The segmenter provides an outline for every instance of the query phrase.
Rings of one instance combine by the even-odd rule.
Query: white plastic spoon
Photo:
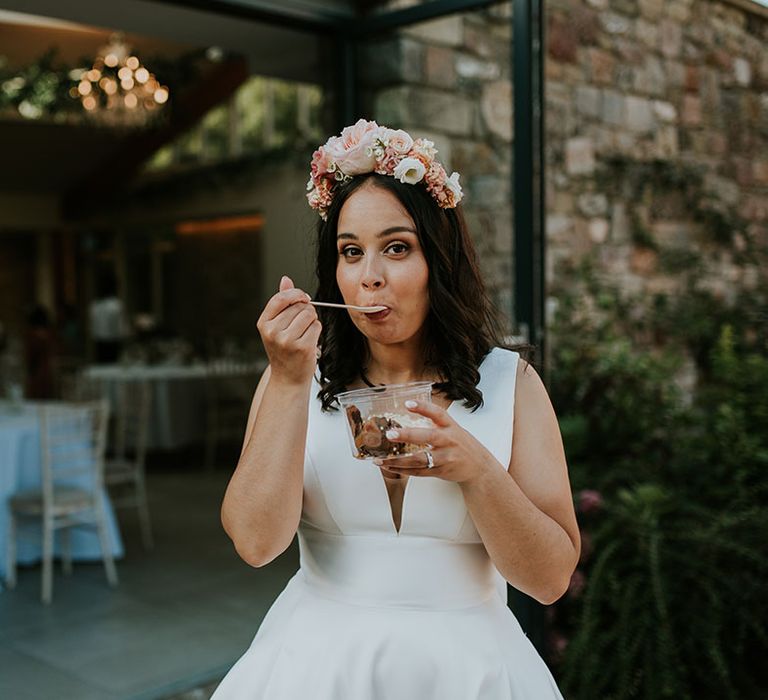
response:
[[[327,307],[348,309],[356,311],[360,311],[366,313],[376,313],[389,308],[385,306],[359,306],[325,302],[321,302],[310,300],[309,303],[316,306],[322,306]]]

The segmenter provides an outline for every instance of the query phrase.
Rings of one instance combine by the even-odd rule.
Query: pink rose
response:
[[[578,492],[578,508],[582,513],[587,514],[597,511],[603,506],[603,498],[598,490],[585,489]]]
[[[329,160],[328,156],[323,147],[321,145],[313,154],[311,164],[311,171],[313,180],[317,181],[320,178],[326,176],[328,172]]]
[[[403,130],[397,130],[382,128],[380,136],[381,140],[386,144],[388,150],[391,150],[392,154],[407,155],[412,147],[414,142],[411,136]]]
[[[360,119],[355,125],[346,127],[339,136],[330,138],[323,148],[330,158],[344,175],[352,176],[373,171],[376,164],[375,157],[371,150],[379,130],[377,123]]]

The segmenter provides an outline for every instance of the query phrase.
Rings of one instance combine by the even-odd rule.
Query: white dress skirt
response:
[[[370,462],[352,457],[342,411],[323,413],[316,397],[319,386],[313,382],[306,451],[303,512],[299,532],[300,568],[267,613],[250,647],[229,671],[212,697],[218,700],[563,700],[554,679],[506,604],[506,583],[495,569],[467,511],[460,489],[455,483],[428,477],[410,477],[405,487],[400,529],[394,523],[387,488],[380,470]],[[497,348],[488,353],[480,368],[484,405],[473,413],[455,401],[447,412],[491,451],[503,466],[510,463],[517,353]]]

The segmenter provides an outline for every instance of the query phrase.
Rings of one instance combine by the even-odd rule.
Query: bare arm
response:
[[[281,282],[281,291],[268,304],[258,324],[271,362],[259,383],[251,407],[241,456],[225,493],[221,511],[222,524],[240,556],[252,566],[261,566],[270,562],[289,546],[297,530],[302,509],[303,471],[311,382],[315,364],[315,351],[320,329],[315,310],[298,297],[299,290],[287,290]]]
[[[446,410],[431,403],[415,403],[409,410],[428,417],[434,422],[435,428],[404,428],[389,432],[388,437],[408,442],[431,445],[435,468],[425,468],[423,455],[396,457],[373,461],[391,472],[450,480],[459,484],[469,511],[490,557],[500,572],[512,585],[545,604],[553,602],[565,592],[579,556],[580,538],[572,501],[565,457],[557,420],[544,386],[535,371],[526,369],[526,363],[518,362],[515,401],[512,453],[509,466],[500,464],[493,454],[449,415]]]
[[[466,502],[479,533],[495,565],[512,585],[545,604],[550,604],[563,595],[579,558],[580,544],[579,530],[574,511],[563,445],[556,417],[545,388],[538,375],[527,363],[519,361],[517,375],[512,455],[508,471],[498,469],[498,463],[489,465],[479,476],[460,483]]]

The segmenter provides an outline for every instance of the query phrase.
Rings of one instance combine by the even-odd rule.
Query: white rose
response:
[[[422,162],[415,158],[405,158],[398,163],[393,172],[394,177],[407,184],[416,184],[422,180],[426,172],[426,168]]]
[[[453,172],[445,181],[445,187],[451,191],[454,194],[455,200],[458,203],[461,199],[463,195],[462,189],[459,183],[459,178],[460,176],[458,172]]]

